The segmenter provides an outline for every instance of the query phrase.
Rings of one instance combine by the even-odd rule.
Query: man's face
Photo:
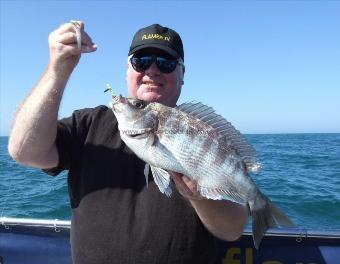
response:
[[[136,72],[129,61],[127,72],[127,81],[129,97],[137,98],[143,100],[150,102],[158,102],[164,104],[168,106],[175,106],[178,99],[180,95],[181,89],[183,83],[184,67],[178,64],[173,72],[169,73],[162,73],[158,68],[154,61],[151,66],[143,72]],[[142,53],[156,54],[164,54],[164,51],[156,49],[145,49]]]

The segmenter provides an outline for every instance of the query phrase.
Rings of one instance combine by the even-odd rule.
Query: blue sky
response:
[[[126,95],[125,73],[127,52],[134,33],[141,27],[156,23],[171,27],[181,34],[184,44],[186,69],[185,82],[180,102],[191,100],[200,101],[213,107],[243,133],[332,132],[340,132],[340,2],[334,1],[195,1],[53,1],[1,1],[1,98],[0,135],[8,135],[12,119],[18,106],[41,76],[48,62],[48,35],[61,24],[72,19],[80,19],[84,21],[86,30],[98,45],[97,52],[84,55],[69,82],[62,103],[59,116],[63,117],[71,114],[73,110],[108,103],[109,95],[103,93],[107,83],[111,83],[115,91]]]

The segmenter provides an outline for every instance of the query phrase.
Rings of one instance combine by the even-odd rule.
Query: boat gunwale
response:
[[[323,238],[330,239],[328,238],[336,239],[340,239],[340,230],[316,230],[312,229],[292,228],[270,228],[264,236],[285,237],[310,238]],[[0,225],[8,229],[9,226],[18,226],[54,228],[55,229],[60,228],[71,229],[71,220],[47,219],[21,218],[5,217],[0,217]],[[244,231],[242,235],[251,236],[252,234],[252,229],[247,227]]]

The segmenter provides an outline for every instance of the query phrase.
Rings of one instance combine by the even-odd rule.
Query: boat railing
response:
[[[340,239],[340,230],[315,230],[311,229],[291,228],[273,228],[268,230],[265,236],[272,236],[304,238],[336,238]],[[47,219],[20,218],[6,217],[0,217],[0,223],[3,227],[18,226],[30,226],[43,227],[58,228],[71,229],[71,220]],[[252,234],[251,228],[246,228],[243,235],[249,236],[253,235]]]
[[[48,227],[55,228],[55,230],[58,228],[70,229],[71,225],[71,221],[67,220],[51,219],[42,219],[22,218],[2,217],[0,217],[0,225],[6,228],[7,229],[11,226],[19,226],[40,227]]]

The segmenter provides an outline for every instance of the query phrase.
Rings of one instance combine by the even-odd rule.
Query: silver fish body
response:
[[[150,165],[154,179],[161,192],[171,196],[172,186],[169,171],[173,171],[184,174],[196,182],[198,191],[201,195],[209,199],[220,200],[228,200],[249,206],[253,222],[253,236],[255,247],[258,248],[263,236],[268,228],[280,226],[291,227],[295,226],[290,219],[267,198],[258,188],[250,176],[248,172],[256,171],[260,166],[257,160],[255,151],[234,127],[222,117],[216,114],[213,109],[200,103],[187,103],[174,108],[168,107],[158,103],[149,103],[136,99],[128,99],[121,96],[112,96],[112,109],[118,121],[121,138],[134,153]]]

